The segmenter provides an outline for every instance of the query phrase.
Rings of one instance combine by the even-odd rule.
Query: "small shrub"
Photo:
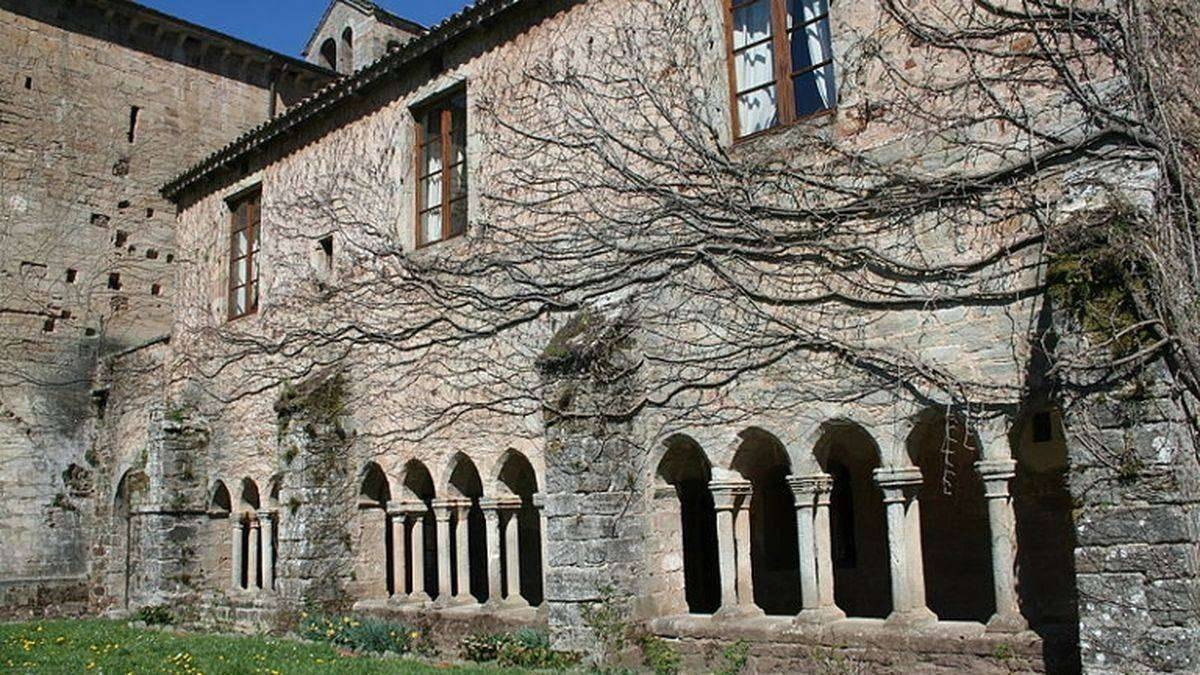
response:
[[[299,635],[306,639],[330,643],[355,652],[391,653],[402,654],[418,650],[423,633],[411,626],[367,618],[310,616],[302,615],[303,619],[299,628]]]
[[[468,636],[460,642],[460,650],[464,659],[477,662],[488,662],[495,661],[499,666],[537,669],[548,669],[561,670],[573,665],[579,660],[577,656],[569,653],[556,651],[551,648],[548,635],[541,631],[526,628],[510,633]]]
[[[643,664],[649,668],[657,675],[674,675],[680,672],[681,660],[680,656],[666,641],[659,637],[650,635],[641,638],[640,644],[643,655]]]
[[[745,640],[740,640],[725,648],[722,654],[722,667],[717,671],[718,675],[738,675],[745,667],[748,661],[750,646]]]
[[[148,625],[170,625],[175,622],[175,618],[171,610],[167,606],[158,605],[143,607],[139,609],[136,615],[137,619]]]

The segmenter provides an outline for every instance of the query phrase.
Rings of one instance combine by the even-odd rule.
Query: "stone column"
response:
[[[405,600],[406,594],[404,555],[406,538],[405,525],[406,515],[402,509],[392,506],[387,509],[387,527],[390,527],[392,536],[391,558],[391,571],[393,582],[393,587],[390,600],[398,602]]]
[[[485,520],[485,537],[487,569],[487,605],[492,606],[498,605],[502,601],[501,564],[501,552],[500,548],[501,526],[500,501],[493,499],[480,500],[480,504]]]
[[[437,552],[437,593],[436,604],[445,605],[449,603],[451,594],[451,538],[450,521],[454,504],[447,500],[434,500],[432,504],[436,522]]]
[[[469,517],[471,500],[467,499],[454,500],[453,511],[455,515],[454,537],[455,541],[455,573],[456,581],[454,594],[451,599],[454,604],[470,604],[476,601],[470,593]]]
[[[825,540],[823,547],[818,545],[817,504],[818,494],[827,490],[828,476],[823,473],[789,477],[788,482],[795,496],[801,588],[802,610],[795,620],[802,623],[819,623],[844,618],[843,614],[831,603],[823,606],[821,594],[821,575],[829,576],[832,568],[831,560],[823,565],[818,559],[829,554],[828,500],[821,516],[825,518],[823,535]],[[832,578],[828,582],[832,590]]]
[[[235,515],[231,517],[231,553],[230,557],[231,569],[231,588],[236,589],[242,588],[241,573],[243,562],[243,531],[244,523],[242,517]]]
[[[504,601],[506,607],[527,607],[528,603],[522,595],[520,576],[519,510],[523,504],[519,498],[502,499],[501,506],[503,510],[502,519],[504,530],[505,552],[505,578],[507,591]]]
[[[917,498],[916,494],[922,482],[921,472],[915,467],[892,468],[888,467],[874,470],[875,481],[884,492],[884,501],[886,509],[893,608],[887,620],[891,623],[909,625],[936,621],[936,616],[925,606],[923,571],[923,565],[919,559],[921,554],[920,544],[919,511],[916,507]]]
[[[412,585],[407,600],[414,603],[428,603],[430,599],[425,588],[425,569],[424,565],[426,544],[425,537],[425,518],[428,512],[424,505],[420,504],[408,511],[407,515],[411,523],[408,533],[408,548],[411,581]]]
[[[834,572],[833,568],[830,514],[831,493],[833,486],[833,478],[826,474],[821,474],[816,486],[816,508],[814,521],[815,539],[815,549],[818,583],[818,605],[830,621],[845,618],[845,614],[836,604],[834,592]]]
[[[1016,461],[1012,459],[995,459],[976,462],[976,467],[985,484],[985,496],[988,507],[996,613],[992,616],[987,625],[988,631],[1005,633],[1025,631],[1029,624],[1021,614],[1016,588],[1015,567],[1016,545],[1015,520],[1009,487],[1010,482],[1015,476]]]
[[[716,614],[721,617],[745,616],[760,613],[754,605],[750,578],[749,533],[749,505],[751,490],[749,480],[721,480],[709,482],[717,512],[718,545],[721,585],[721,605]]]
[[[259,582],[260,578],[258,574],[259,556],[261,544],[261,533],[260,524],[256,516],[251,514],[248,525],[250,529],[247,557],[247,589],[254,591],[259,588]]]
[[[544,506],[544,496],[540,493],[535,493],[532,497],[533,505],[537,510],[539,522],[540,564],[540,572],[542,583],[542,588],[543,600],[540,606],[543,610],[547,608],[547,603],[545,602],[546,590],[546,571],[549,564],[547,556],[547,539],[548,529],[546,512]]]
[[[274,541],[275,521],[276,513],[268,511],[263,511],[258,514],[261,525],[262,565],[261,585],[264,591],[271,592],[274,588],[274,562],[275,558]]]

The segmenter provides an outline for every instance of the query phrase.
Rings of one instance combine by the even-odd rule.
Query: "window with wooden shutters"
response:
[[[727,0],[729,56],[735,135],[740,138],[828,111],[835,107],[837,94],[834,74],[828,0]]]
[[[417,112],[417,234],[417,246],[423,246],[463,234],[466,230],[468,189],[466,151],[466,92],[460,89]]]
[[[231,320],[257,312],[259,293],[259,271],[258,258],[261,242],[261,192],[257,190],[230,202],[232,213],[228,309],[228,318]]]

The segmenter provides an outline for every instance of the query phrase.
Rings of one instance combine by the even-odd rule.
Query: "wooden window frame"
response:
[[[260,303],[260,270],[257,259],[261,253],[261,216],[262,198],[261,186],[256,186],[229,198],[227,202],[230,209],[229,254],[227,293],[227,320],[231,321],[256,314]],[[243,288],[252,289],[253,293],[247,292],[247,305],[240,313],[236,311],[236,293]],[[237,256],[237,237],[242,231],[247,231],[247,249],[242,256]],[[236,284],[236,274],[239,264],[244,265],[246,272],[246,284]],[[251,270],[257,270],[252,279],[250,274]]]
[[[739,93],[736,71],[733,28],[735,10],[752,5],[761,0],[724,0],[725,20],[726,56],[734,140],[740,141],[766,134],[794,124],[832,114],[838,108],[836,81],[834,103],[827,108],[797,117],[795,107],[794,78],[821,69],[834,63],[835,59],[832,52],[827,60],[809,66],[798,71],[792,70],[791,55],[791,34],[820,21],[831,22],[831,9],[808,21],[797,21],[791,29],[787,28],[789,0],[764,0],[770,4],[770,17],[771,34],[768,38],[742,47],[738,52],[771,42],[773,50],[773,80]],[[738,96],[776,85],[777,106],[779,121],[773,126],[743,135],[738,114]]]
[[[465,186],[460,196],[452,197],[452,173],[461,163],[449,164],[446,159],[453,156],[453,137],[456,131],[453,127],[453,101],[466,95],[465,86],[457,86],[452,89],[421,105],[413,111],[415,122],[415,169],[416,183],[414,212],[416,248],[421,248],[456,238],[465,234],[467,229],[467,222],[463,222],[461,229],[455,231],[452,226],[452,206],[461,201],[466,203],[469,198],[470,184],[468,175],[469,165],[466,144],[469,106],[463,105],[463,148],[462,173]],[[424,173],[425,148],[435,141],[426,139],[426,121],[431,113],[440,114],[438,139],[441,155],[441,167],[439,172]],[[442,237],[434,240],[426,240],[423,235],[425,214],[436,209],[441,209]],[[427,179],[440,172],[441,176],[441,198],[438,205],[422,208]],[[467,217],[467,209],[464,203],[464,221]]]

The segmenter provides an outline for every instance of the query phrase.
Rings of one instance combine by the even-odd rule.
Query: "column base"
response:
[[[713,615],[714,619],[727,620],[753,618],[765,616],[765,612],[760,608],[755,605],[745,605],[739,604],[731,607],[718,609]]]
[[[502,599],[498,604],[499,608],[504,610],[529,608],[530,606],[527,600],[520,596],[519,596]]]
[[[807,609],[802,610],[794,619],[794,623],[807,625],[816,624],[823,624],[846,619],[846,614],[841,609],[835,606],[828,607]]]
[[[998,612],[991,617],[986,625],[986,631],[990,633],[1019,633],[1028,630],[1028,622],[1021,614],[1008,612],[1002,613]]]
[[[455,595],[444,599],[440,599],[434,602],[435,608],[444,608],[461,607],[478,604],[477,600],[472,596],[468,595]]]
[[[909,628],[935,624],[938,620],[937,616],[930,610],[926,607],[917,608],[901,611],[894,611],[885,619],[885,625],[900,628]]]

